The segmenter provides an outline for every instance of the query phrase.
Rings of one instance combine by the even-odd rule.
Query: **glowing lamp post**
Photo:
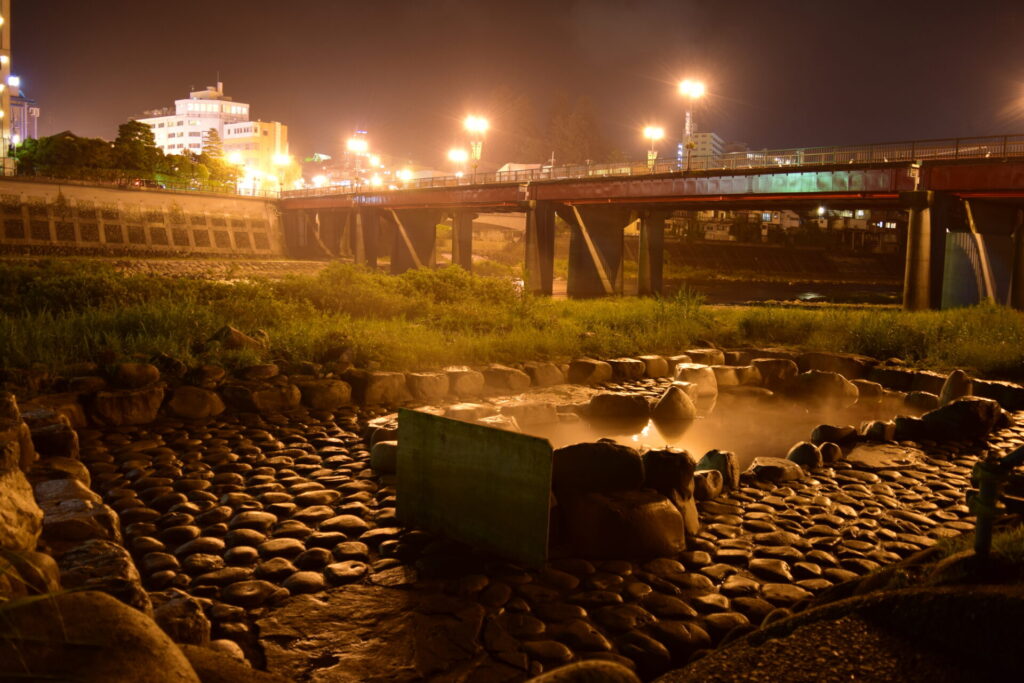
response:
[[[658,126],[646,126],[643,130],[643,136],[650,141],[650,148],[648,152],[648,166],[653,169],[657,155],[657,151],[655,147],[656,142],[664,137],[665,133],[663,128]]]
[[[481,158],[482,152],[483,139],[489,127],[487,119],[478,116],[470,115],[465,119],[464,124],[466,131],[470,134],[471,142],[471,155],[473,162],[473,180],[475,181],[478,165]]]
[[[464,173],[465,166],[469,158],[469,154],[466,149],[457,148],[449,149],[448,156],[448,160],[456,166],[456,176],[461,178]]]
[[[692,150],[695,146],[693,139],[694,128],[693,123],[693,114],[692,112],[695,102],[704,96],[706,91],[705,84],[699,81],[685,79],[679,85],[679,93],[686,98],[687,103],[687,107],[685,115],[684,144],[686,151],[686,170],[690,169]]]
[[[283,153],[278,153],[273,156],[273,165],[278,168],[278,173],[279,195],[283,190],[285,169],[291,164],[292,160],[291,156]]]

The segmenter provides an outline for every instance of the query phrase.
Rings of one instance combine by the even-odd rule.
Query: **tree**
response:
[[[221,159],[224,155],[222,141],[216,129],[211,127],[207,132],[203,144],[203,154],[213,159]]]
[[[95,138],[82,138],[67,130],[52,136],[26,140],[17,148],[18,174],[91,179],[105,178],[112,176],[113,159],[111,143]]]
[[[155,137],[150,127],[146,124],[133,120],[120,125],[118,129],[118,135],[114,143],[114,158],[117,168],[126,172],[130,171],[152,173],[157,170],[164,153],[156,146]]]
[[[557,101],[548,126],[546,140],[549,148],[554,152],[557,164],[579,164],[604,161],[608,154],[608,147],[598,127],[592,104],[588,98],[580,97],[571,102],[564,94]]]

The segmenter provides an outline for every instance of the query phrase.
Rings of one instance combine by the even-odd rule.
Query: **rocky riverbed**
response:
[[[369,424],[380,412],[352,406],[325,410],[289,404],[287,410],[228,412],[195,420],[160,415],[146,424],[76,428],[74,449],[79,459],[49,455],[32,472],[36,498],[43,510],[43,540],[59,559],[61,584],[105,591],[153,617],[176,642],[210,646],[294,681],[438,680],[519,681],[575,660],[616,660],[649,680],[706,650],[799,609],[847,581],[912,556],[947,538],[972,530],[975,520],[964,501],[973,465],[986,450],[1006,452],[1024,443],[1024,411],[1002,418],[999,431],[962,438],[904,439],[858,437],[827,461],[757,463],[741,477],[705,477],[696,494],[700,526],[681,553],[655,558],[590,560],[556,553],[543,569],[521,567],[397,522],[395,477],[371,468],[371,445],[390,434]],[[671,378],[638,379],[618,372],[595,387],[620,393],[663,393]],[[517,412],[498,396],[482,403],[508,415]],[[57,425],[52,439],[68,439],[66,425]],[[650,361],[621,362],[622,367],[651,368]],[[907,421],[904,433],[925,423]]]

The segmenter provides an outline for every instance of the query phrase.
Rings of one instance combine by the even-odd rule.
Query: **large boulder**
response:
[[[523,401],[503,405],[500,409],[500,413],[514,418],[521,428],[528,428],[535,425],[545,425],[557,423],[559,419],[556,407],[552,404],[540,401]]]
[[[180,643],[179,647],[203,683],[288,683],[288,679],[283,678],[276,675],[254,669],[246,663],[237,659],[226,653],[210,647],[184,643]]]
[[[414,400],[426,403],[434,403],[442,401],[449,392],[450,382],[448,375],[443,372],[418,372],[406,374],[406,384]]]
[[[524,365],[524,370],[530,377],[532,385],[540,387],[552,386],[562,384],[566,381],[561,369],[553,363],[547,362],[532,362]]]
[[[626,392],[599,392],[592,397],[585,411],[585,416],[594,423],[612,426],[617,426],[621,425],[628,428],[639,425],[638,432],[650,418],[650,409],[647,399],[642,395]]]
[[[710,366],[697,363],[681,363],[676,366],[675,380],[690,383],[697,386],[697,409],[702,414],[707,414],[714,408],[718,394],[718,384],[714,370]]]
[[[55,594],[46,600],[23,603],[9,607],[5,619],[0,620],[0,666],[3,674],[11,675],[13,680],[59,680],[86,683],[201,683],[189,662],[168,636],[147,616],[100,592],[84,591]]]
[[[192,420],[201,420],[220,415],[225,409],[225,404],[217,392],[199,387],[187,385],[182,385],[175,388],[168,403],[168,411],[174,416]]]
[[[248,335],[235,328],[226,325],[214,333],[206,342],[219,342],[224,349],[235,350],[240,349],[265,350],[267,346],[265,339],[258,339]]]
[[[666,497],[651,489],[640,489],[600,493],[565,492],[558,495],[564,539],[578,556],[589,558],[641,558],[673,556],[685,549],[685,530],[682,515],[676,506]]]
[[[922,416],[921,421],[924,438],[937,441],[982,439],[990,434],[1002,418],[1002,409],[995,400],[978,397],[963,397]]]
[[[453,394],[463,399],[480,396],[484,389],[485,385],[485,379],[483,373],[464,366],[455,366],[444,369],[449,381],[449,391]]]
[[[817,371],[837,373],[850,380],[866,378],[873,367],[879,363],[876,359],[862,355],[824,352],[808,352],[798,356],[796,361],[801,371]]]
[[[493,390],[503,393],[521,393],[530,387],[531,381],[530,376],[521,370],[498,364],[492,364],[482,371],[485,381],[485,385]]]
[[[762,380],[763,386],[774,391],[783,387],[790,381],[799,374],[800,370],[796,363],[792,360],[779,358],[762,358],[753,360],[751,364],[756,368]]]
[[[730,491],[738,490],[740,485],[739,461],[734,452],[711,449],[697,462],[696,470],[713,470],[721,473],[724,487]]]
[[[287,382],[258,382],[237,381],[224,384],[221,391],[228,403],[238,410],[263,414],[275,414],[293,410],[300,405],[301,393],[298,387]]]
[[[342,406],[350,405],[352,397],[352,388],[347,382],[336,379],[313,379],[298,380],[294,382],[301,394],[301,403],[312,410],[332,411]]]
[[[963,370],[955,369],[948,376],[944,383],[939,395],[939,402],[942,406],[946,405],[959,398],[973,395],[973,383],[971,379]]]
[[[394,406],[407,402],[411,398],[406,385],[406,379],[404,373],[351,369],[344,374],[342,378],[351,385],[353,399],[357,404],[371,406]]]
[[[32,488],[22,471],[16,466],[3,467],[4,453],[13,451],[15,455],[7,458],[13,460],[18,456],[17,442],[0,442],[0,548],[15,551],[31,551],[35,549],[42,530],[43,512],[34,498]]]
[[[720,365],[725,363],[725,355],[724,351],[714,348],[696,348],[686,350],[685,354],[690,357],[692,363],[706,365]]]
[[[644,482],[644,470],[641,456],[635,449],[606,440],[596,442],[576,444],[557,449],[552,454],[552,486],[557,491],[564,489],[600,492],[639,488]]]
[[[573,360],[569,364],[568,381],[573,384],[593,385],[611,381],[613,374],[612,367],[607,362],[586,358]]]
[[[786,459],[803,467],[811,469],[821,467],[823,463],[823,456],[818,446],[813,443],[806,441],[795,444],[787,454]]]
[[[154,603],[153,618],[163,631],[169,635],[176,643],[186,643],[194,645],[209,645],[212,624],[205,614],[201,603],[193,597],[178,589],[170,589],[164,592],[151,594]]]
[[[858,400],[858,392],[857,387],[839,373],[815,370],[809,370],[793,378],[785,387],[783,391],[786,396],[800,403],[808,409],[834,410],[847,408],[853,405]]]
[[[77,589],[103,592],[144,613],[152,613],[152,605],[147,592],[143,589],[140,576],[128,552],[118,543],[98,539],[87,541],[76,546],[59,556],[58,563],[61,573],[61,582],[65,589]]]
[[[658,450],[651,450],[644,453],[642,457],[645,474],[644,488],[656,490],[667,498],[677,507],[684,521],[684,529],[687,535],[695,535],[699,529],[699,516],[694,495],[694,476],[696,465],[695,461],[686,451],[669,448]]]
[[[125,362],[113,365],[109,371],[110,380],[115,386],[125,389],[135,389],[152,385],[160,380],[160,371],[156,366],[148,363]]]
[[[697,408],[689,393],[681,386],[673,384],[668,387],[651,409],[651,417],[659,431],[668,438],[672,439],[677,438],[687,431],[697,417]]]
[[[661,355],[642,355],[637,358],[645,364],[645,376],[649,378],[660,378],[673,376],[675,364],[670,367],[669,361]]]
[[[760,457],[754,459],[744,474],[764,482],[777,483],[802,479],[804,475],[802,468],[794,462],[783,458],[767,457]]]
[[[621,381],[634,381],[643,378],[646,371],[646,365],[642,360],[631,358],[617,358],[607,360],[612,369],[613,379]]]
[[[122,426],[147,424],[155,420],[164,398],[164,387],[161,383],[143,388],[108,391],[100,391],[91,398],[90,404],[92,417],[99,423],[111,426]]]

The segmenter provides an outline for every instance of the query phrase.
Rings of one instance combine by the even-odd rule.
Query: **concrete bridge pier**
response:
[[[1014,250],[1013,267],[1011,278],[1011,287],[1009,301],[1010,306],[1017,310],[1024,310],[1024,219],[1024,212],[1018,211],[1017,219],[1013,237]]]
[[[910,211],[908,226],[905,274],[903,292],[903,309],[908,310],[925,310],[939,308],[941,303],[942,275],[942,265],[944,246],[943,234],[933,218],[933,210],[937,208],[940,213],[948,210],[948,202],[937,200],[935,193],[928,191],[901,192],[901,201]]]
[[[391,274],[399,274],[415,268],[432,268],[435,264],[436,228],[444,215],[444,211],[432,209],[406,209],[398,210],[390,209],[388,214],[394,228],[391,256]]]
[[[349,212],[337,210],[321,210],[316,213],[319,226],[319,240],[329,255],[337,257],[345,256],[346,246],[346,231],[348,223]]]
[[[640,228],[638,271],[638,295],[643,296],[661,295],[663,289],[664,243],[665,223],[671,212],[666,211],[645,210],[640,213]]]
[[[472,239],[473,221],[476,216],[474,212],[463,210],[456,210],[451,212],[452,230],[452,263],[461,267],[468,272],[472,272]]]
[[[350,233],[351,249],[356,264],[365,266],[371,269],[377,269],[378,243],[378,238],[380,227],[380,215],[378,210],[370,209],[357,209],[352,212]]]
[[[568,274],[568,296],[583,298],[623,294],[623,278],[624,228],[630,222],[631,209],[612,206],[590,206],[568,205],[558,210],[558,214],[571,226]]]
[[[555,234],[555,210],[549,202],[531,201],[526,215],[525,246],[525,288],[530,293],[550,296],[553,292],[553,277]]]

